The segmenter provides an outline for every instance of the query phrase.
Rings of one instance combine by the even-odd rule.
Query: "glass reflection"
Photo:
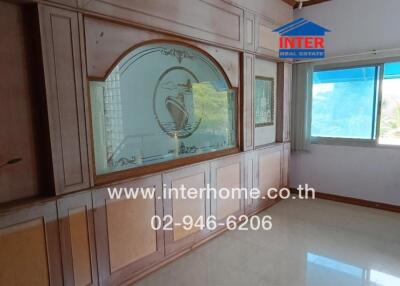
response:
[[[185,46],[173,44],[150,44],[134,50],[121,60],[104,82],[92,81],[90,87],[96,170],[97,175],[136,167],[229,148],[236,146],[236,94],[229,86],[219,68],[207,57],[198,51]]]
[[[366,286],[364,285],[375,286],[396,286],[400,285],[400,277],[395,276],[375,269],[367,269],[353,265],[328,257],[308,252],[307,255],[307,275],[306,286],[322,286],[320,285],[328,286],[355,286],[359,285]]]

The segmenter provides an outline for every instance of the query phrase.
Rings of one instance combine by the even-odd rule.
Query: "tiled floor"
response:
[[[269,231],[237,231],[227,232],[140,281],[134,286],[184,286],[220,286],[224,285],[235,286],[353,286],[363,285],[400,286],[400,214],[393,213],[322,200],[307,201],[294,200],[284,201],[258,215],[268,215],[272,216],[273,228]]]

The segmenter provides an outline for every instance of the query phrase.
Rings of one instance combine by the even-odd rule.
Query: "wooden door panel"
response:
[[[244,162],[241,154],[217,160],[211,163],[211,186],[216,189],[217,192],[223,188],[230,191],[231,197],[226,199],[223,197],[212,198],[211,203],[211,214],[214,215],[219,222],[231,215],[238,217],[244,213],[244,194],[239,194],[238,190],[244,188]],[[221,194],[225,197],[225,192]]]
[[[62,194],[90,187],[85,117],[81,57],[78,18],[79,13],[48,6],[38,5],[42,49],[48,118],[55,188],[57,194]]]
[[[278,58],[279,46],[279,33],[273,32],[276,27],[275,25],[260,17],[256,15],[256,53],[267,56],[271,57]]]
[[[176,223],[180,224],[185,216],[191,216],[195,222],[200,216],[204,216],[204,220],[209,216],[210,200],[205,196],[194,199],[183,199],[180,195],[180,197],[173,196],[172,198],[164,198],[164,216],[172,216],[174,225],[172,230],[166,230],[165,233],[166,253],[167,255],[182,249],[189,247],[206,236],[209,232],[207,229],[201,230],[195,227],[187,230],[183,229],[183,226],[176,225]],[[197,165],[190,166],[169,172],[163,174],[163,184],[168,188],[179,188],[183,185],[187,191],[190,188],[194,188],[198,190],[201,188],[206,188],[208,183],[210,185],[210,167],[209,163],[205,163]]]
[[[161,174],[151,176],[123,183],[118,185],[110,186],[110,189],[116,189],[125,188],[135,190],[138,188],[149,188],[155,191],[155,196],[152,198],[144,198],[144,194],[139,191],[138,195],[135,199],[122,196],[121,199],[111,199],[107,188],[93,191],[93,200],[95,211],[95,227],[98,258],[100,285],[113,285],[118,284],[151,266],[162,259],[164,255],[164,234],[162,229],[158,230],[154,230],[151,225],[151,220],[153,216],[158,216],[162,218],[163,214],[161,180]]]
[[[93,285],[98,285],[96,253],[95,249],[94,238],[93,212],[92,207],[92,198],[90,192],[79,194],[63,198],[57,201],[57,205],[59,218],[61,247],[63,263],[64,277],[64,285],[74,285],[78,286]]]
[[[261,199],[255,202],[256,208],[266,206],[274,202],[266,197],[268,188],[275,188],[279,189],[281,186],[283,149],[283,145],[279,145],[277,146],[269,147],[257,151],[257,163],[257,186],[260,191],[261,195]]]
[[[0,285],[28,285],[32,286],[57,285],[62,285],[62,276],[57,219],[57,212],[55,202],[51,202],[40,205],[36,205],[20,209],[8,211],[0,214]]]

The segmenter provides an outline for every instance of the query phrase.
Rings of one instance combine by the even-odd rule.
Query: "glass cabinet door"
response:
[[[236,110],[237,94],[230,86],[220,68],[206,54],[184,45],[164,43],[160,44],[149,44],[133,50],[120,61],[104,81],[90,81],[92,122],[96,168],[96,173],[101,174],[158,163],[179,158],[236,147]]]

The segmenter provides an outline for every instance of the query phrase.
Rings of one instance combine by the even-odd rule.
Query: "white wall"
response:
[[[327,35],[326,40],[326,50],[327,56],[346,55],[356,53],[369,51],[375,49],[385,49],[400,48],[400,33],[399,24],[400,0],[333,0],[316,5],[305,7],[301,10],[295,10],[295,18],[302,17],[313,21],[331,30]]]
[[[307,183],[316,188],[318,192],[333,194],[392,204],[400,205],[400,149],[378,147],[374,148],[320,145],[312,145],[310,153],[292,155],[290,170],[290,183],[292,187],[302,184]],[[328,56],[353,54],[373,49],[387,49],[400,48],[400,31],[398,24],[400,5],[400,0],[335,0],[328,2],[304,8],[296,13],[296,17],[303,17],[316,22],[332,30],[327,37],[326,45]]]

